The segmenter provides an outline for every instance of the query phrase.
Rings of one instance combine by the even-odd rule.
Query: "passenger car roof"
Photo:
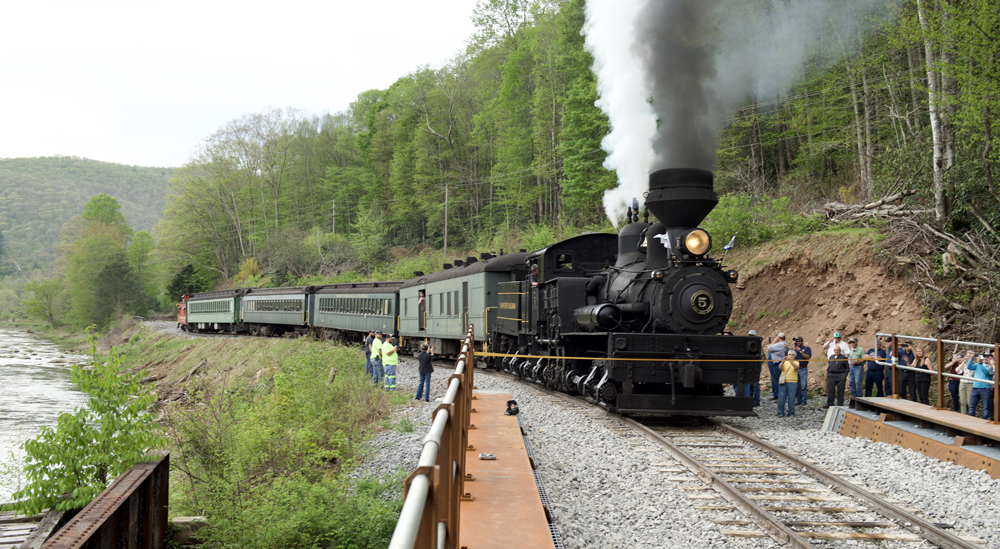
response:
[[[529,254],[524,252],[516,252],[496,257],[490,259],[480,260],[473,263],[439,271],[408,280],[401,285],[399,289],[404,289],[427,284],[486,272],[510,272],[518,270],[526,270],[525,261]]]

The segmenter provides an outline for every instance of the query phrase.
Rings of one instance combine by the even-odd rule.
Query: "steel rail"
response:
[[[536,389],[569,402],[580,403],[601,411],[610,419],[642,432],[647,437],[665,448],[669,454],[694,472],[698,478],[720,493],[731,503],[745,514],[755,519],[757,524],[762,527],[767,534],[778,543],[801,549],[814,549],[813,545],[773,515],[769,513],[702,463],[698,459],[646,426],[636,421],[594,406],[582,398],[555,391],[537,384],[530,384]],[[497,371],[498,375],[510,376]]]
[[[603,412],[608,418],[637,429],[662,446],[676,459],[693,471],[703,482],[719,492],[739,509],[756,521],[772,539],[784,545],[789,543],[793,547],[813,547],[810,542],[788,527],[784,522],[744,496],[741,492],[701,463],[698,459],[641,423],[592,405],[581,398],[559,392],[537,384],[529,384],[534,388],[569,402],[585,404]],[[945,531],[928,521],[910,513],[859,487],[741,430],[709,419],[713,425],[787,461],[795,467],[800,468],[844,494],[857,498],[896,522],[902,527],[945,549],[980,549],[977,545]],[[497,373],[499,375],[513,377],[507,374]]]
[[[852,483],[848,482],[809,463],[754,436],[734,427],[713,421],[717,427],[757,446],[775,455],[797,467],[801,468],[847,495],[851,496],[863,501],[888,517],[897,521],[901,527],[910,531],[945,549],[978,549],[979,547],[939,528],[932,523],[902,509]]]
[[[698,478],[720,493],[737,508],[748,516],[772,538],[780,544],[802,549],[811,549],[815,546],[789,527],[780,519],[764,509],[705,465],[697,458],[646,426],[632,419],[609,413],[607,414],[618,421],[644,433],[655,442],[666,449],[672,456],[694,472]]]

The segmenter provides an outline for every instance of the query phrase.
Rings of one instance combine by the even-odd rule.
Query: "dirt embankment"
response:
[[[836,330],[842,332],[845,339],[855,335],[865,349],[873,346],[876,333],[883,332],[922,336],[932,335],[927,324],[922,322],[923,312],[912,287],[906,280],[884,270],[872,250],[873,239],[878,237],[871,231],[848,230],[791,238],[730,254],[726,259],[726,266],[741,271],[741,281],[734,289],[734,311],[730,324],[732,333],[745,334],[751,328],[766,339],[784,331],[789,338],[801,335],[815,353]]]

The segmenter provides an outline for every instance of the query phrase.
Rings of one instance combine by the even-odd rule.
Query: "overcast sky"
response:
[[[141,166],[178,166],[187,161],[196,145],[228,121],[270,107],[293,107],[315,114],[345,110],[361,91],[385,87],[423,64],[438,68],[460,51],[474,30],[470,18],[476,0],[377,0],[251,1],[179,0],[155,2],[0,0],[0,158],[68,155]]]

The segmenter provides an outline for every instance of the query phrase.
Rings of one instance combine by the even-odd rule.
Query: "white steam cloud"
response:
[[[650,172],[666,168],[715,169],[720,134],[735,108],[755,97],[760,103],[777,97],[803,76],[803,63],[809,55],[814,63],[829,63],[856,49],[866,28],[879,22],[876,12],[876,0],[761,0],[751,3],[741,0],[587,0],[584,30],[587,50],[595,57],[593,69],[598,79],[599,107],[610,119],[611,131],[601,144],[608,153],[604,166],[618,173],[619,186],[606,192],[603,200],[608,218],[616,225],[634,197],[642,203]],[[878,0],[885,10],[896,0]]]
[[[657,116],[648,101],[649,96],[645,82],[645,70],[640,60],[632,50],[634,33],[633,24],[636,15],[646,0],[587,0],[584,29],[587,50],[595,57],[593,69],[598,78],[597,86],[599,98],[595,104],[611,119],[611,132],[602,140],[602,148],[609,153],[604,164],[607,169],[616,171],[619,181],[619,186],[606,192],[603,199],[606,212],[614,225],[626,212],[628,203],[634,197],[641,197],[648,187],[647,178],[654,156],[650,143],[656,132]]]

